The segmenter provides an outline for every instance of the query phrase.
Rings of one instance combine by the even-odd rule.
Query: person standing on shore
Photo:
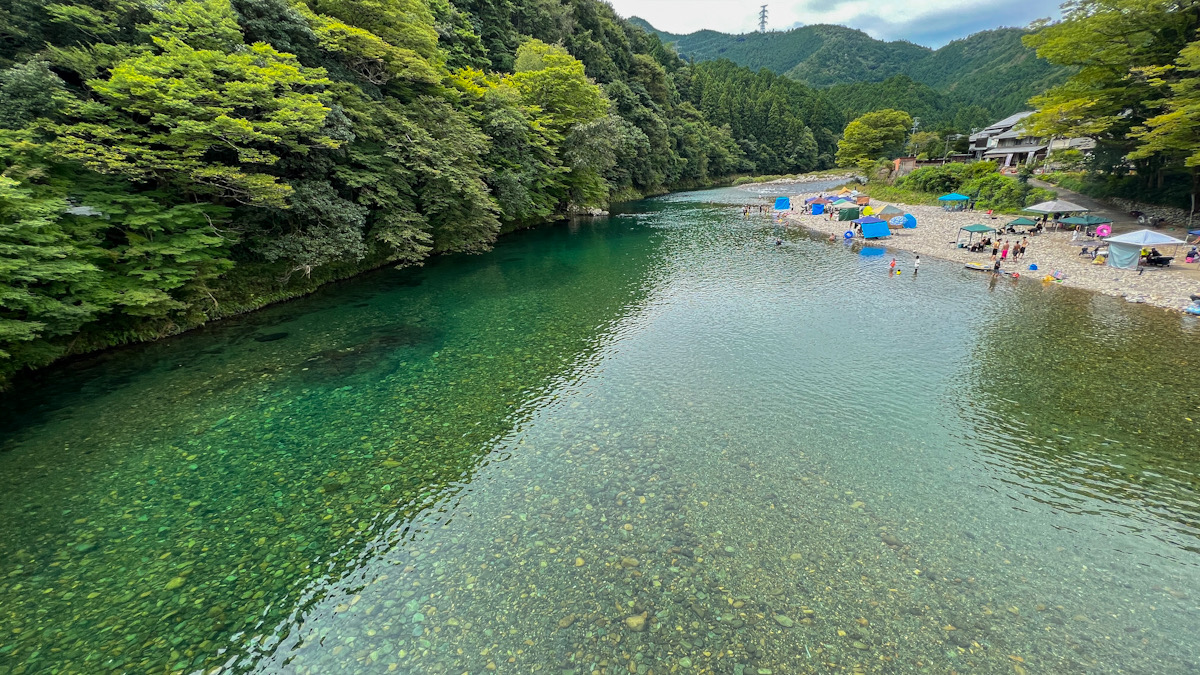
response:
[[[914,262],[914,271],[913,273],[915,277],[919,271],[920,263],[920,256],[916,255]]]
[[[1026,250],[1028,241],[1028,237],[1023,237],[1020,243],[1020,252],[1021,258],[1025,257]]]
[[[998,237],[992,244],[991,260],[996,262],[998,254],[1000,243]]]
[[[1008,240],[1005,240],[1000,252],[1000,260],[1003,261],[1007,258],[1010,248]]]

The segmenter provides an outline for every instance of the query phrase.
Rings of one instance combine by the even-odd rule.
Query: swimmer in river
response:
[[[775,244],[777,247],[782,245],[782,241],[779,239],[777,239],[775,243]]]

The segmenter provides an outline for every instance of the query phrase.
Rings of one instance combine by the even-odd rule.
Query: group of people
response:
[[[920,261],[920,256],[915,254],[913,274],[914,276],[919,273]],[[896,274],[897,259],[893,257],[890,262],[889,267],[889,274]]]
[[[1003,262],[1009,259],[1016,260],[1024,256],[1028,245],[1028,237],[1024,237],[1019,241],[1011,242],[1006,239],[1002,241],[998,238],[992,241],[989,237],[983,241],[984,247],[991,246],[991,261],[996,262]]]

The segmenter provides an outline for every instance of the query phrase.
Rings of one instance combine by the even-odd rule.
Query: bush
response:
[[[961,188],[961,192],[976,197],[976,208],[1004,211],[1017,211],[1026,206],[1054,198],[1054,193],[1040,188],[1032,188],[1026,183],[997,173],[993,173],[967,182]]]
[[[920,168],[901,178],[896,182],[897,186],[911,190],[943,194],[954,191],[967,182],[973,179],[996,173],[997,168],[995,162],[977,162],[972,164],[952,163],[939,166]]]

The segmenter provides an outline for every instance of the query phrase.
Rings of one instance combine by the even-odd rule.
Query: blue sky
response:
[[[904,39],[920,44],[936,47],[978,31],[1003,26],[1023,26],[1038,18],[1059,18],[1059,0],[788,0],[781,2],[766,0],[608,0],[623,17],[640,16],[659,29],[674,33],[688,33],[703,29],[711,29],[729,33],[740,33],[756,30],[758,8],[764,1],[768,3],[769,29],[782,30],[805,24],[832,23],[858,28],[879,39],[890,40]]]

